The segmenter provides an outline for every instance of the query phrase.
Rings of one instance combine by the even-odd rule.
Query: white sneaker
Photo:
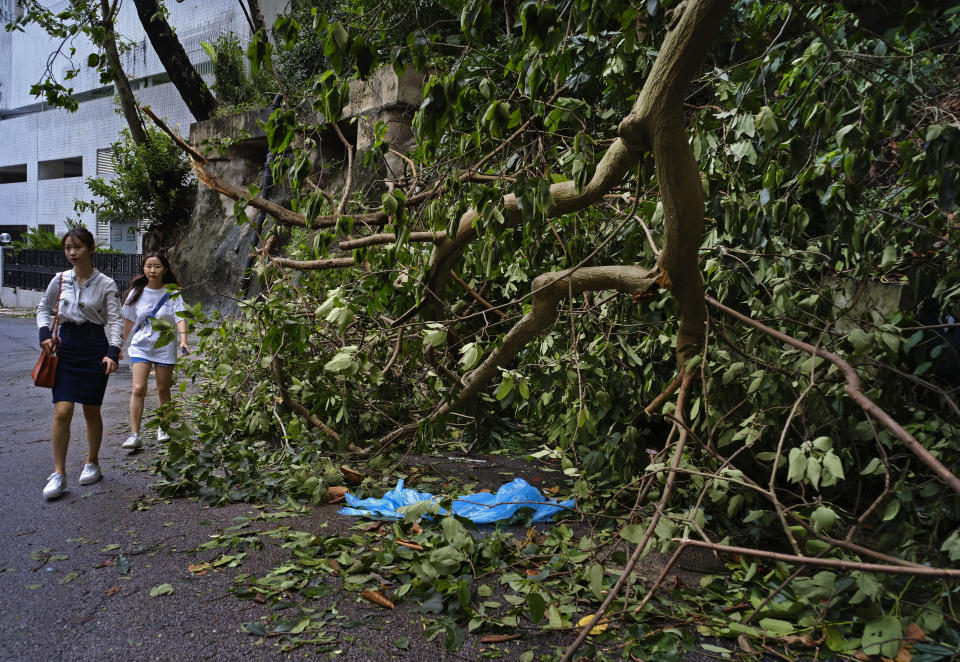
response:
[[[99,466],[93,463],[86,463],[82,471],[78,482],[81,485],[87,485],[92,484],[98,481],[102,478],[102,472]]]
[[[157,440],[160,442],[165,442],[170,440],[170,435],[166,433],[164,429],[158,427],[157,436]]]
[[[131,433],[127,438],[121,445],[122,448],[127,449],[133,450],[139,448],[141,444],[141,439],[139,434],[135,433]]]
[[[66,489],[66,482],[65,475],[60,473],[54,472],[48,477],[48,481],[43,490],[43,496],[48,500],[56,499],[61,496]]]

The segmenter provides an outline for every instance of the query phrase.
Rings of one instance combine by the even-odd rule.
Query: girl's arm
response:
[[[40,345],[49,351],[53,351],[55,342],[52,337],[53,312],[57,305],[57,294],[60,288],[58,281],[61,276],[59,274],[52,279],[47,288],[37,307],[36,314]]]
[[[189,354],[188,338],[187,333],[187,321],[183,319],[179,319],[176,323],[177,333],[178,333],[180,350],[182,355],[186,355]]]
[[[121,344],[121,349],[120,353],[119,358],[123,359],[122,358],[123,349],[126,345],[130,335],[130,333],[134,326],[134,322],[132,320],[124,318],[124,323],[123,334]]]
[[[103,360],[106,374],[110,374],[116,370],[120,355],[122,340],[123,319],[120,312],[120,303],[119,292],[114,282],[111,279],[110,284],[105,293],[106,298],[105,305],[107,316],[106,332],[109,345],[107,353]]]

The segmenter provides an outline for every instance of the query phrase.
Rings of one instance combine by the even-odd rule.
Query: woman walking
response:
[[[60,243],[72,268],[53,277],[37,309],[37,319],[40,343],[50,353],[57,347],[58,362],[52,394],[54,409],[52,432],[54,471],[48,478],[43,494],[46,499],[56,499],[66,490],[65,464],[75,403],[81,403],[87,428],[88,450],[86,462],[78,480],[81,485],[93,484],[102,478],[98,455],[103,436],[103,424],[100,410],[109,374],[116,370],[120,351],[122,329],[118,288],[113,280],[94,268],[92,261],[96,247],[93,235],[86,228],[74,227],[66,232]],[[58,338],[52,336],[52,319],[59,314]]]
[[[177,360],[177,346],[171,343],[155,349],[160,332],[153,328],[152,319],[164,320],[175,326],[179,343],[179,350],[184,356],[190,352],[187,342],[187,322],[176,315],[185,309],[178,290],[169,291],[165,286],[169,284],[180,286],[165,256],[158,253],[148,253],[142,259],[142,272],[131,283],[122,310],[124,321],[123,343],[133,331],[128,352],[130,357],[132,376],[132,386],[129,410],[131,433],[120,446],[133,451],[142,444],[140,430],[148,379],[151,367],[155,369],[159,401],[161,405],[169,402],[173,371]],[[156,437],[160,441],[166,441],[170,437],[160,428]]]

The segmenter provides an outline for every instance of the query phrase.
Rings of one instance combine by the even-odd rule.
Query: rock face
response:
[[[249,223],[238,224],[234,211],[234,202],[198,184],[197,199],[190,219],[175,250],[170,251],[171,265],[184,287],[184,298],[191,303],[201,303],[205,311],[219,310],[227,316],[236,312],[239,286],[255,237],[255,230]],[[233,155],[233,158],[212,160],[208,168],[216,175],[237,182],[255,182],[259,176],[260,164],[253,158]],[[247,212],[250,216],[254,210],[248,208]]]
[[[207,312],[216,309],[227,315],[237,312],[237,300],[243,298],[244,272],[249,268],[251,251],[255,248],[256,233],[251,223],[237,224],[233,201],[198,184],[197,198],[188,225],[183,230],[176,247],[169,252],[172,266],[182,282],[186,301],[200,303]],[[364,168],[364,155],[374,144],[374,128],[379,120],[388,127],[384,138],[395,151],[406,152],[415,144],[411,124],[415,109],[420,103],[425,74],[409,71],[399,78],[390,67],[375,72],[367,81],[353,81],[350,96],[338,126],[354,148],[353,191],[368,187],[378,179],[396,179],[402,176],[406,165],[401,158],[391,153],[371,168]],[[210,153],[208,169],[215,175],[244,188],[252,184],[262,185],[261,179],[267,156],[266,138],[260,123],[268,118],[270,110],[260,110],[191,124],[190,142],[200,148],[226,140],[231,145],[224,154]],[[324,131],[324,117],[305,118],[321,127],[314,138],[321,148],[311,156],[319,184],[334,194],[347,178],[342,166],[344,147],[331,129]],[[279,185],[268,198],[282,204],[289,194]],[[249,207],[245,212],[251,222],[255,222],[257,211]],[[331,173],[330,163],[337,163],[338,169]]]

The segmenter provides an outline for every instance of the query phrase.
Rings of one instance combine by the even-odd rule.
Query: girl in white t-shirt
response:
[[[131,361],[132,387],[129,409],[131,433],[121,446],[132,451],[141,445],[140,429],[149,374],[151,367],[155,368],[159,401],[161,405],[169,402],[173,371],[177,360],[178,351],[184,355],[190,353],[187,341],[187,322],[176,314],[185,310],[179,290],[170,291],[165,286],[169,284],[179,284],[166,258],[160,253],[149,253],[143,256],[141,274],[134,278],[125,297],[122,314],[125,319],[123,342],[130,336],[130,344],[127,351]],[[154,329],[151,322],[153,318],[165,320],[176,327],[178,344],[171,343],[159,348],[153,347],[161,334]],[[157,435],[158,441],[166,441],[170,437],[160,428]]]

